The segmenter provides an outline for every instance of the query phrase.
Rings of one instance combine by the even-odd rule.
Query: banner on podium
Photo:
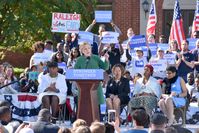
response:
[[[104,78],[104,70],[100,69],[67,69],[66,72],[66,79],[69,80],[103,80]]]

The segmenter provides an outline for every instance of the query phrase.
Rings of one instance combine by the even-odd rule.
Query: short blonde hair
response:
[[[85,46],[87,46],[91,47],[91,45],[87,42],[83,42],[79,44],[79,49],[82,54],[82,51]]]
[[[81,119],[77,119],[73,124],[73,128],[76,128],[80,126],[86,126],[87,124],[85,120]]]
[[[94,133],[105,133],[105,129],[106,131],[105,126],[103,123],[96,121],[92,123],[90,127],[91,132]]]

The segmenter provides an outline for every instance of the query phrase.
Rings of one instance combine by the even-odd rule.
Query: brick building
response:
[[[151,0],[98,0],[97,10],[112,10],[113,14],[113,20],[116,25],[118,25],[121,30],[123,34],[121,38],[123,41],[126,37],[126,32],[128,28],[132,27],[135,33],[138,34],[145,34],[148,17],[148,13],[145,14],[142,5],[143,2],[146,1],[149,3],[149,9],[150,11]],[[173,15],[173,11],[175,0],[155,0],[156,2],[156,9],[157,17],[156,40],[159,35],[164,34],[168,38],[172,21]],[[196,0],[179,0],[183,18],[184,22],[184,26],[185,34],[188,38],[189,34],[189,30],[193,20],[195,8],[196,8]]]

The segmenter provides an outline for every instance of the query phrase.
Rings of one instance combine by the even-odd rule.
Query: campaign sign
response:
[[[128,47],[127,45],[129,44],[124,43],[122,44],[121,44],[123,49],[125,50],[129,48]]]
[[[158,43],[157,46],[158,44],[158,48],[160,48],[164,50],[166,52],[169,48],[169,44],[167,43]]]
[[[102,32],[102,41],[100,42],[107,44],[114,43],[118,43],[118,41],[119,33],[115,32]]]
[[[155,56],[157,53],[157,45],[158,47],[157,43],[151,43],[149,44],[148,44],[151,51],[152,56]]]
[[[158,61],[158,60],[152,60],[148,63],[152,65],[155,71],[163,71],[163,68],[165,68],[164,65],[166,64],[161,64],[163,63]]]
[[[54,32],[70,33],[77,33],[79,32],[80,24],[80,14],[76,14],[62,13],[52,13],[52,25],[51,29],[52,27],[51,31]]]
[[[81,31],[79,31],[78,37],[79,35],[78,41],[79,43],[84,42],[88,42],[89,44],[93,44],[93,33],[89,32]]]
[[[110,23],[112,20],[112,11],[95,11],[95,18],[96,22],[98,22],[101,23],[99,22],[104,23]]]
[[[103,80],[104,78],[104,70],[100,69],[67,69],[66,72],[66,79],[69,80]]]
[[[170,64],[175,64],[175,62],[176,54],[164,54],[164,58],[167,59],[169,65]]]
[[[130,48],[133,49],[136,47],[146,46],[146,39],[144,35],[136,35],[132,37],[130,41]]]
[[[29,77],[28,78],[33,81],[34,81],[38,79],[39,72],[37,72],[31,71],[33,72],[29,72],[28,75]]]
[[[196,41],[199,39],[195,38],[187,38],[187,40],[189,43],[189,50],[192,50],[196,48]]]

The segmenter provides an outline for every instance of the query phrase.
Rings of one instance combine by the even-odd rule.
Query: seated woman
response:
[[[144,70],[144,72],[143,77],[137,80],[134,87],[133,97],[131,99],[129,103],[129,110],[134,110],[132,109],[143,107],[149,115],[151,114],[153,109],[156,108],[158,99],[160,98],[161,94],[161,90],[160,86],[157,81],[156,79],[151,76],[153,73],[153,67],[150,65],[145,65]]]
[[[49,73],[45,74],[41,80],[41,81],[38,87],[39,98],[40,98],[42,102],[42,106],[43,108],[52,109],[52,116],[55,117],[57,116],[58,111],[58,107],[59,103],[63,103],[66,99],[67,86],[66,85],[65,76],[58,73],[58,64],[55,62],[49,62],[47,65]]]
[[[130,94],[130,89],[129,80],[123,77],[124,69],[122,65],[120,64],[115,64],[112,69],[113,77],[108,82],[106,90],[106,104],[108,109],[112,109],[116,110],[116,116],[119,117],[120,113],[120,105],[127,104],[129,104],[128,103],[130,99],[128,95],[129,92]]]
[[[187,89],[185,83],[185,81],[180,77],[178,77],[177,72],[177,70],[175,66],[168,66],[166,70],[167,76],[163,81],[162,90],[164,94],[162,94],[162,98],[160,99],[159,104],[158,102],[160,108],[167,117],[169,119],[168,124],[173,124],[175,116],[174,115],[174,107],[180,107],[185,106],[186,102],[185,98],[183,98],[187,96]]]

